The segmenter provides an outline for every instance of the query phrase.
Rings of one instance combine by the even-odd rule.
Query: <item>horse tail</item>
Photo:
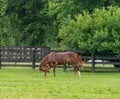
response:
[[[77,59],[79,62],[79,64],[82,68],[84,64],[84,62],[78,54],[77,55]]]

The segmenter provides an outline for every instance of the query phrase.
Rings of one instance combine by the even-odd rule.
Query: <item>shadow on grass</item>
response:
[[[81,71],[82,72],[95,73],[120,73],[120,67],[119,69],[115,68],[109,68],[106,67],[104,68],[105,67],[101,68],[98,67],[97,69],[97,66],[94,72],[92,70],[92,68],[81,68],[80,72]],[[73,68],[68,68],[67,67],[66,72],[74,72]]]
[[[120,70],[114,70],[116,69],[111,70],[107,69],[109,70],[105,69],[97,69],[93,72],[91,68],[91,71],[90,69],[88,70],[84,70],[86,69],[80,71],[85,72],[97,73],[120,73]]]

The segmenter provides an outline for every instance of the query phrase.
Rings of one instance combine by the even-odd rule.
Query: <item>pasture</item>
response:
[[[46,76],[48,77],[44,78],[44,74],[37,69],[39,68],[37,68],[34,70],[28,67],[10,67],[12,68],[6,67],[8,68],[3,67],[0,71],[0,99],[120,99],[120,72],[118,71],[101,71],[97,70],[95,71],[97,72],[93,73],[84,69],[83,68],[81,72],[82,76],[81,78],[77,77],[74,77],[73,68],[68,68],[66,72],[63,72],[63,69],[59,68],[57,68],[56,72],[56,76],[54,79],[52,70],[51,68],[51,72]]]

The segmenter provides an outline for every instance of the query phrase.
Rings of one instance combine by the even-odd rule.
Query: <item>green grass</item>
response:
[[[0,99],[120,99],[120,72],[116,71],[102,71],[104,72],[98,71],[94,73],[90,72],[86,72],[84,68],[81,72],[82,76],[81,78],[77,77],[74,77],[73,69],[67,69],[67,71],[63,73],[63,69],[57,69],[56,72],[56,76],[54,79],[52,69],[51,71],[47,76],[45,79],[44,76],[43,72],[39,72],[37,67],[35,71],[34,71],[30,68],[2,68],[0,71]]]

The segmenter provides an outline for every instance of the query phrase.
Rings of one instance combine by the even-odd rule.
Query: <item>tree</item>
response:
[[[57,42],[55,43],[54,44],[55,45],[57,45],[56,43],[57,43],[58,43],[58,46],[59,49],[60,47],[61,38],[60,38],[56,35],[58,35],[59,27],[60,29],[62,24],[67,24],[67,22],[71,19],[75,19],[75,16],[79,14],[80,12],[82,15],[83,11],[87,11],[88,13],[92,13],[95,8],[100,8],[105,7],[107,9],[108,6],[113,5],[111,6],[119,5],[119,3],[115,0],[95,0],[97,1],[93,0],[49,0],[49,5],[48,9],[49,7],[48,13],[50,21],[51,19],[50,24],[51,24],[50,27],[52,31],[51,35],[52,34],[54,35],[52,39],[54,40],[54,42]]]
[[[50,29],[49,33],[50,33],[52,38],[50,38],[53,44],[50,45],[55,45],[51,47],[58,48],[59,45],[58,45],[60,41],[59,40],[58,35],[58,31],[61,26],[62,22],[66,21],[66,17],[73,17],[75,13],[76,14],[77,14],[79,10],[78,11],[78,7],[80,7],[77,3],[73,2],[76,0],[68,0],[60,1],[62,0],[57,1],[49,0],[49,4],[47,5],[49,5],[48,9],[48,13],[47,11],[49,18],[49,24],[50,22],[49,27],[50,28],[49,31]]]
[[[4,0],[1,0],[0,3],[0,45],[8,45],[8,44],[10,45],[14,45],[15,44],[13,35],[7,33],[11,30],[11,28],[9,19],[6,15],[5,17],[6,4],[7,6],[6,2],[8,1]]]
[[[12,0],[8,0],[7,3],[6,11],[5,15],[9,18],[10,22],[10,24],[12,28],[11,32],[12,32],[15,38],[16,43],[14,44],[19,45],[30,45],[34,46],[37,45],[35,46],[39,45],[38,46],[42,45],[44,40],[43,37],[44,39],[45,30],[48,19],[46,15],[46,10],[45,6],[46,8],[45,2],[46,4],[46,0],[39,0],[41,1],[35,0],[28,1],[26,0],[22,0],[18,1]]]
[[[117,53],[118,54],[120,54],[120,50],[119,52],[120,46],[120,12],[120,8],[118,7],[109,7],[107,11],[105,8],[101,9],[95,9],[92,14],[87,13],[89,12],[84,12],[84,14],[81,14],[77,15],[75,20],[71,19],[68,24],[66,24],[62,25],[62,27],[59,32],[59,37],[62,39],[61,46],[63,46],[63,49],[80,49],[87,50],[91,52],[101,51],[106,50],[111,50]]]
[[[1,33],[3,38],[2,41],[3,41],[3,45],[17,45],[36,46],[48,46],[55,49],[56,48],[58,48],[60,41],[61,43],[61,38],[58,37],[59,28],[64,24],[64,25],[68,23],[70,19],[77,19],[74,17],[80,13],[82,14],[85,11],[89,12],[87,13],[92,13],[95,7],[96,8],[100,8],[105,7],[107,10],[107,7],[111,5],[113,6],[117,5],[120,6],[120,1],[118,0],[95,0],[97,1],[91,0],[33,0],[29,1],[25,0],[1,0],[0,3],[0,10],[2,14],[2,17],[0,16],[1,25],[0,25],[2,29]]]

